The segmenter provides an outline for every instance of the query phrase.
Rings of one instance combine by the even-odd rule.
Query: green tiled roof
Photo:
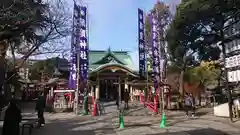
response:
[[[133,71],[136,71],[137,70],[135,65],[134,64],[130,55],[129,56],[129,52],[125,51],[112,51],[109,49],[105,51],[91,50],[89,52],[89,60],[90,70],[93,71],[100,66],[104,64],[102,64],[98,63],[100,62],[105,58],[110,55],[112,55],[116,58],[115,61],[119,61],[118,64],[120,64],[120,63]],[[111,62],[108,64],[112,64],[112,62]]]

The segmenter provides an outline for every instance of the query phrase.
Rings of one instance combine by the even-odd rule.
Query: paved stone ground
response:
[[[117,130],[117,134],[122,135],[135,135],[133,134],[140,135],[239,135],[240,133],[240,122],[237,122],[233,124],[228,121],[230,120],[223,118],[215,117],[212,113],[212,109],[208,108],[207,109],[203,108],[205,109],[199,109],[197,113],[195,118],[186,118],[184,112],[174,111],[170,111],[166,112],[167,118],[167,128],[163,129],[160,129],[159,127],[161,119],[161,116],[158,115],[154,116],[136,116],[132,115],[124,117],[125,123],[125,129],[121,130]],[[111,121],[114,121],[114,126],[117,127],[118,119],[116,118]],[[146,109],[142,109],[142,113],[146,111]],[[137,111],[141,113],[141,109]],[[137,112],[132,111],[135,113]]]
[[[104,115],[102,116],[95,117],[89,116],[76,116],[75,114],[71,113],[45,113],[46,124],[44,128],[37,129],[33,131],[33,135],[104,135],[116,135],[116,132],[112,125],[113,124],[107,121],[110,120],[117,115],[117,110],[114,104],[115,103],[109,102],[111,103],[104,103],[106,111]],[[23,118],[36,118],[37,114],[33,111],[35,110],[30,107],[22,109]]]
[[[110,102],[105,104],[106,114],[102,116],[95,117],[87,116],[76,116],[71,113],[60,113],[56,114],[46,113],[45,116],[46,120],[46,124],[44,128],[37,129],[33,131],[33,135],[104,135],[167,135],[240,135],[240,124],[239,122],[232,124],[227,120],[223,118],[214,117],[211,113],[211,109],[202,109],[198,111],[198,116],[195,118],[186,118],[183,112],[166,112],[167,116],[167,128],[163,129],[159,129],[159,124],[161,120],[161,115],[151,116],[150,117],[151,113],[145,108],[140,105],[131,105],[129,110],[125,113],[126,115],[124,118],[125,124],[125,128],[120,130],[118,127],[118,112],[116,108],[114,103]],[[26,109],[23,111],[24,117],[36,117],[36,115],[32,109]]]

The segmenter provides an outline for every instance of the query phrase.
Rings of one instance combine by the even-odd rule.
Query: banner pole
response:
[[[77,56],[77,70],[76,68],[77,72],[77,74],[76,72],[77,76],[76,81],[77,79],[76,84],[75,98],[76,102],[75,100],[76,104],[75,109],[75,113],[78,114],[79,110],[79,85],[80,73],[79,75],[80,72],[79,71],[80,67],[79,69],[80,59],[80,55],[78,51]]]

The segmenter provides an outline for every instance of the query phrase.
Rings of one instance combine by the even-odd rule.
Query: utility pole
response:
[[[228,103],[229,109],[229,113],[230,121],[233,122],[233,118],[232,103],[233,105],[232,93],[230,89],[229,90],[228,81],[228,68],[226,68],[226,48],[224,42],[222,41],[221,43],[223,56],[224,64],[224,75],[225,81],[224,81],[226,92],[227,90]],[[222,30],[220,31],[221,39],[224,39],[224,34]]]

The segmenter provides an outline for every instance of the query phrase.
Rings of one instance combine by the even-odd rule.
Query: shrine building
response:
[[[125,89],[128,89],[131,94],[133,89],[133,88],[129,82],[131,82],[138,79],[139,78],[137,69],[138,65],[135,64],[127,51],[112,51],[109,47],[109,49],[104,51],[90,50],[89,53],[89,84],[91,91],[91,95],[95,95],[95,99],[96,98],[100,100],[115,100],[118,95],[117,93],[118,89],[121,89],[122,96]]]

